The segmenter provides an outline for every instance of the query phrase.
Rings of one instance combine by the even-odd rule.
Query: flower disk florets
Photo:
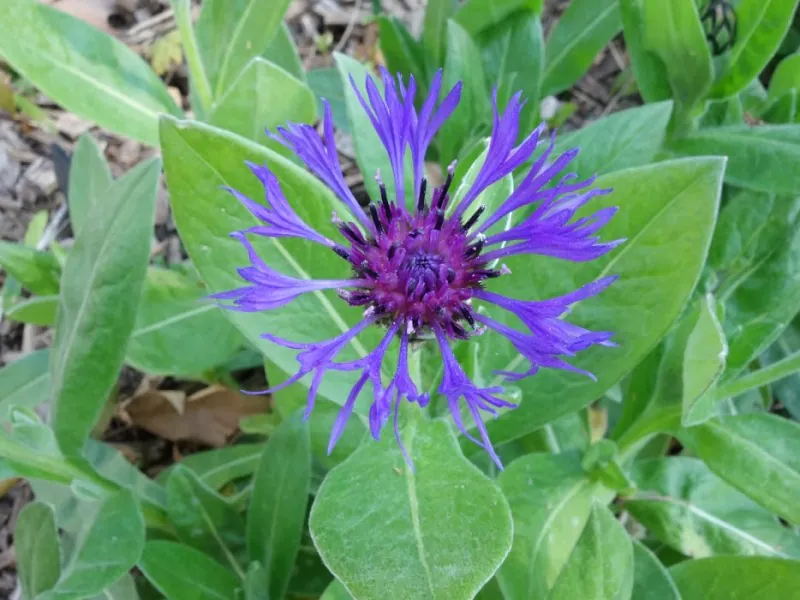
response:
[[[557,368],[593,377],[564,359],[595,346],[612,346],[612,332],[591,331],[562,319],[572,305],[604,291],[615,279],[608,275],[561,296],[535,300],[509,297],[492,288],[491,280],[511,273],[501,262],[508,257],[537,254],[574,262],[590,261],[614,249],[622,240],[601,241],[597,233],[617,211],[612,205],[588,214],[582,209],[592,199],[612,191],[591,188],[594,178],[580,182],[574,174],[559,175],[578,153],[575,149],[553,158],[555,136],[542,140],[543,124],[517,144],[522,103],[519,93],[511,97],[501,115],[494,96],[494,120],[487,150],[466,183],[454,194],[451,189],[454,173],[452,164],[442,185],[429,192],[424,170],[426,154],[435,134],[460,103],[461,83],[442,95],[442,72],[436,74],[418,112],[415,103],[416,85],[412,77],[406,86],[383,69],[383,92],[369,76],[365,82],[366,98],[352,79],[353,89],[386,151],[394,187],[390,194],[378,175],[380,197],[363,209],[345,183],[337,155],[330,107],[324,102],[323,136],[308,124],[289,124],[272,137],[287,146],[335,193],[353,220],[333,216],[342,238],[334,241],[312,228],[290,206],[275,175],[266,166],[248,165],[265,186],[265,205],[229,189],[263,224],[230,234],[246,249],[250,264],[238,272],[249,285],[213,296],[227,309],[245,311],[275,310],[308,293],[332,290],[361,313],[333,339],[304,342],[285,340],[267,331],[262,337],[297,352],[298,371],[271,392],[309,376],[308,416],[327,372],[353,373],[352,387],[332,428],[329,450],[337,443],[362,391],[370,388],[369,426],[376,440],[391,416],[399,443],[398,408],[403,400],[425,406],[430,399],[410,374],[409,359],[412,342],[425,338],[438,345],[441,355],[441,377],[435,390],[443,397],[460,432],[484,448],[500,467],[482,415],[496,416],[499,409],[515,408],[499,385],[483,387],[470,380],[449,344],[482,332],[499,334],[493,343],[510,344],[517,356],[506,369],[495,372],[496,381],[515,381],[529,377],[542,368]],[[352,273],[348,279],[312,279],[284,274],[265,263],[251,243],[250,237],[298,238],[320,246],[320,251],[334,252],[349,263]],[[500,181],[514,177],[514,190],[489,212],[479,202],[483,193]],[[370,351],[364,351],[358,337],[369,327],[382,326],[382,340]],[[347,345],[360,352],[360,358],[344,361],[338,359]],[[462,421],[462,413],[471,416],[479,439],[473,436]],[[396,347],[397,361],[384,360]],[[404,189],[409,175],[414,189]],[[409,157],[412,173],[405,173]]]
[[[388,323],[401,321],[407,333],[416,336],[432,333],[437,325],[453,338],[466,338],[476,324],[469,302],[484,280],[500,275],[501,271],[488,268],[481,254],[485,237],[470,235],[470,229],[484,211],[479,207],[467,221],[447,215],[450,199],[449,190],[453,174],[449,172],[446,182],[431,195],[430,201],[426,198],[427,182],[423,180],[418,199],[412,211],[389,201],[385,186],[380,182],[381,203],[370,205],[368,210],[376,233],[364,236],[355,223],[338,222],[339,228],[350,244],[348,250],[338,245],[333,250],[351,263],[355,275],[363,284],[353,290],[340,290],[340,296],[353,306],[366,306],[368,314]]]

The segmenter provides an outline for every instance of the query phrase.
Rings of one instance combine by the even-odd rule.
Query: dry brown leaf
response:
[[[171,441],[192,440],[216,447],[224,446],[233,433],[238,429],[239,419],[245,416],[266,412],[269,400],[263,396],[246,396],[222,386],[211,386],[194,394],[187,398],[183,392],[175,391],[151,390],[136,395],[121,406],[121,410],[131,423],[149,431],[154,434]]]

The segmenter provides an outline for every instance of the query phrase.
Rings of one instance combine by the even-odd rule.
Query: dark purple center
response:
[[[500,271],[489,269],[481,256],[483,237],[470,236],[469,230],[477,221],[484,208],[480,208],[466,222],[444,215],[449,201],[448,191],[452,178],[450,174],[444,185],[434,193],[432,205],[426,206],[424,179],[417,205],[413,212],[388,201],[385,188],[381,185],[382,201],[379,206],[373,204],[368,207],[375,230],[365,234],[352,223],[339,223],[340,229],[350,244],[350,248],[338,247],[334,250],[352,265],[355,275],[365,283],[353,291],[340,291],[340,295],[353,306],[366,306],[371,313],[392,322],[403,320],[409,333],[425,334],[438,324],[451,337],[468,338],[467,326],[474,327],[475,323],[469,301],[477,290],[481,289],[483,280],[500,275]]]

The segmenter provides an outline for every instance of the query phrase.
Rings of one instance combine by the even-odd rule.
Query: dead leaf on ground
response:
[[[180,391],[149,390],[135,396],[121,405],[120,409],[121,417],[129,422],[165,439],[173,441],[192,440],[216,447],[224,446],[230,437],[237,431],[240,417],[266,412],[269,403],[268,398],[263,396],[247,396],[221,386],[211,386],[188,397]]]

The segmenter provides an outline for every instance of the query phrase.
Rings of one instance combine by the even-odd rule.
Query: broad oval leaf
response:
[[[58,304],[58,295],[48,295],[46,296],[36,296],[29,299],[17,302],[9,307],[5,312],[5,316],[11,320],[43,327],[50,327],[54,325],[56,320]]]
[[[68,197],[70,225],[75,235],[79,235],[87,216],[92,208],[97,202],[104,201],[106,193],[112,182],[112,175],[101,148],[97,145],[90,133],[85,133],[79,139],[71,159],[69,175]]]
[[[65,265],[51,365],[54,410],[53,427],[63,453],[70,455],[80,452],[106,401],[107,396],[117,379],[129,337],[132,332],[145,278],[152,234],[157,183],[160,173],[160,160],[153,159],[137,166],[113,185],[106,201],[93,207],[86,225],[70,253]]]
[[[63,569],[60,579],[52,589],[39,596],[38,600],[64,600],[89,597],[100,593],[130,570],[139,559],[145,544],[145,523],[133,494],[126,490],[111,495],[99,505],[92,519],[78,537],[77,545],[69,562]]]
[[[641,96],[648,103],[663,101],[671,98],[671,93],[666,66],[660,58],[647,47],[645,40],[645,31],[646,25],[643,7],[644,0],[620,0],[619,4],[626,48],[631,61],[631,66]]]
[[[698,155],[711,154],[727,156],[729,161],[725,175],[726,182],[741,187],[769,193],[796,195],[800,192],[800,172],[794,169],[787,169],[785,165],[800,162],[800,125],[766,125],[758,127],[736,125],[699,130],[671,143],[669,148],[681,155]]]
[[[620,279],[600,295],[575,305],[570,320],[594,330],[614,332],[618,348],[593,348],[572,359],[571,363],[596,374],[597,382],[576,374],[553,370],[545,370],[516,384],[522,394],[522,406],[486,423],[495,444],[517,438],[596,399],[644,358],[670,328],[695,286],[704,264],[716,218],[724,161],[717,157],[668,162],[618,172],[601,178],[596,185],[614,188],[614,193],[593,200],[589,209],[593,211],[609,205],[619,206],[619,213],[601,232],[603,239],[627,238],[627,242],[603,258],[580,264],[544,257],[524,257],[507,262],[512,271],[524,275],[499,278],[488,288],[515,298],[543,299],[566,293],[603,275],[618,274]],[[508,344],[494,344],[480,355],[484,370],[514,370],[524,365],[522,359]],[[496,319],[509,319],[498,311]]]
[[[134,580],[130,574],[126,573],[125,575],[103,591],[102,593],[92,598],[91,600],[140,600]]]
[[[234,135],[204,125],[165,119],[162,123],[161,140],[174,217],[184,245],[211,292],[219,292],[241,287],[244,283],[235,269],[248,263],[247,254],[239,242],[229,237],[231,232],[246,229],[260,223],[248,210],[221,188],[228,184],[258,202],[264,197],[263,187],[245,164],[246,159],[261,164],[267,163],[280,182],[285,195],[299,215],[312,227],[335,240],[339,234],[329,219],[333,210],[343,211],[343,207],[319,181],[283,157]],[[294,373],[297,369],[294,352],[260,337],[265,332],[296,341],[316,341],[334,337],[361,320],[361,314],[334,295],[317,292],[302,296],[281,309],[255,313],[224,311],[226,315],[243,334],[283,372]],[[302,279],[347,277],[347,264],[327,248],[301,239],[253,239],[252,243],[270,266],[288,275]],[[339,404],[343,403],[355,379],[352,374],[329,373],[325,377],[318,393]],[[381,331],[370,329],[342,351],[341,360],[347,360],[366,355],[365,347],[375,347]],[[363,412],[365,406],[357,403],[356,412]]]
[[[230,87],[248,62],[255,57],[263,55],[281,27],[283,16],[291,0],[211,0],[204,3],[195,28],[195,33],[202,62],[215,99],[221,98]]]
[[[800,434],[800,425],[787,419],[769,414],[743,414],[735,416],[717,418],[695,427],[686,428],[680,435],[683,444],[706,463],[713,472],[763,506],[794,524],[800,523]]]
[[[35,294],[45,295],[58,293],[59,288],[60,268],[58,262],[52,253],[40,251],[23,244],[4,241],[0,240],[0,266],[10,275],[20,282],[26,288]]]
[[[217,449],[192,454],[183,458],[178,464],[192,471],[207,485],[212,489],[218,490],[230,482],[239,479],[252,475],[257,469],[263,449],[263,444],[236,444]],[[169,468],[158,474],[157,481],[165,483],[173,468]]]
[[[621,22],[618,0],[572,0],[550,33],[546,46],[546,60],[542,80],[542,96],[552,95],[566,90],[582,77],[589,68],[597,55],[621,29]]]
[[[248,64],[226,92],[215,105],[208,118],[209,123],[285,153],[286,149],[280,144],[268,138],[265,130],[272,130],[289,122],[300,123],[312,123],[316,118],[316,100],[313,93],[305,83],[297,79],[275,64],[256,56]]]
[[[308,427],[303,420],[301,411],[297,411],[281,424],[267,442],[253,481],[253,490],[247,517],[247,547],[250,560],[257,561],[265,567],[268,583],[269,598],[284,598],[296,559],[303,531],[311,477],[311,452]]]
[[[540,14],[542,10],[543,0],[465,0],[455,13],[452,18],[472,36],[474,36],[504,20],[508,16],[516,12],[527,12]],[[453,0],[438,0],[438,4],[453,4]],[[443,35],[445,28],[433,35]],[[428,23],[426,19],[425,28],[427,34]],[[435,4],[433,0],[428,4]],[[445,19],[449,18],[448,14]]]
[[[491,108],[488,91],[484,77],[481,53],[475,42],[459,24],[452,20],[447,23],[447,43],[448,51],[443,71],[442,88],[445,94],[460,81],[463,85],[460,102],[450,116],[442,125],[437,137],[437,146],[439,150],[439,162],[443,165],[448,165],[459,156],[475,135],[480,133],[483,125],[490,122]]]
[[[792,598],[800,587],[800,571],[797,567],[797,561],[760,557],[722,556],[682,562],[672,567],[669,571],[680,591],[683,600],[775,600],[779,598]]]
[[[630,537],[624,528],[614,516],[609,509],[595,501],[588,521],[574,549],[549,595],[547,600],[573,600],[578,598],[604,600],[628,600],[631,596],[633,581],[633,555]]]
[[[511,14],[503,21],[483,32],[477,40],[481,50],[486,78],[498,87],[498,101],[501,106],[505,105],[510,94],[520,91],[526,103],[523,107],[520,119],[520,131],[527,133],[540,121],[539,106],[542,74],[545,56],[544,37],[540,18],[538,13],[526,10]]]
[[[310,529],[315,544],[324,562],[356,599],[387,598],[421,599],[444,598],[455,600],[471,599],[499,567],[511,545],[511,513],[498,487],[461,455],[454,437],[444,422],[410,423],[401,433],[405,448],[414,464],[414,472],[406,463],[393,435],[388,435],[378,444],[370,441],[328,474],[318,492],[310,515]]]
[[[630,9],[640,11],[638,15],[642,36],[642,44],[645,50],[650,53],[650,63],[654,58],[661,61],[657,72],[663,70],[670,87],[677,106],[683,111],[689,110],[704,97],[712,82],[713,70],[711,53],[700,20],[694,0],[672,0],[668,2],[652,2],[640,0]],[[636,70],[637,77],[643,70]]]
[[[497,577],[506,600],[522,600],[547,597],[579,538],[592,510],[592,484],[584,475],[579,454],[573,453],[560,454],[532,454],[513,461],[497,480],[511,508],[514,522],[514,538],[511,551],[498,572]]]
[[[14,548],[18,575],[24,598],[32,600],[53,587],[59,579],[61,571],[60,543],[53,510],[41,502],[33,502],[24,507],[17,518],[14,530]]]
[[[587,124],[579,130],[560,136],[557,141],[554,153],[558,154],[577,147],[582,151],[570,164],[569,169],[585,179],[597,174],[604,174],[633,167],[643,166],[651,163],[661,148],[673,106],[672,102],[666,101],[646,105],[617,112]]]
[[[175,104],[164,85],[146,63],[123,43],[77,18],[33,0],[16,0],[3,3],[0,9],[0,54],[17,70],[54,100],[67,109],[108,129],[151,145],[158,144],[158,114],[182,115],[181,111]]]
[[[208,292],[198,278],[159,268],[151,267],[148,272],[134,327],[126,353],[126,361],[145,373],[196,376],[224,363],[232,357],[244,341],[241,335],[224,315],[222,310],[204,299]]]
[[[738,93],[757,77],[777,51],[786,32],[790,25],[797,6],[797,0],[741,0],[735,7],[737,33],[735,42],[730,50],[717,59],[719,75],[711,91],[711,96],[715,98],[725,98]]]
[[[683,457],[671,457],[635,462],[630,473],[640,492],[624,500],[624,508],[649,530],[651,534],[669,546],[685,555],[697,558],[720,554],[734,554],[800,557],[800,536],[782,525],[768,512],[720,480],[700,460]]]
[[[243,518],[231,504],[200,480],[193,471],[179,465],[172,470],[167,483],[167,514],[176,531],[179,540],[215,559],[221,564],[230,568],[243,577],[244,573],[239,566],[243,557],[245,524]]]
[[[145,544],[141,559],[137,565],[153,585],[169,600],[237,600],[237,589],[242,587],[242,582],[230,571],[206,555],[190,547],[170,541],[150,541]]]
[[[0,419],[5,420],[8,416],[9,410],[15,406],[22,406],[33,407],[49,399],[50,385],[49,369],[50,349],[43,349],[31,353],[3,366],[0,370]]]
[[[667,569],[649,549],[639,541],[633,540],[634,577],[631,598],[635,600],[682,600],[681,595]]]
[[[724,326],[730,349],[724,381],[729,381],[743,371],[750,363],[776,340],[800,311],[800,230],[795,219],[789,219],[779,225],[789,226],[788,236],[777,234],[773,242],[778,247],[746,272],[747,277],[727,298]],[[789,207],[797,206],[797,202],[792,202]]]

